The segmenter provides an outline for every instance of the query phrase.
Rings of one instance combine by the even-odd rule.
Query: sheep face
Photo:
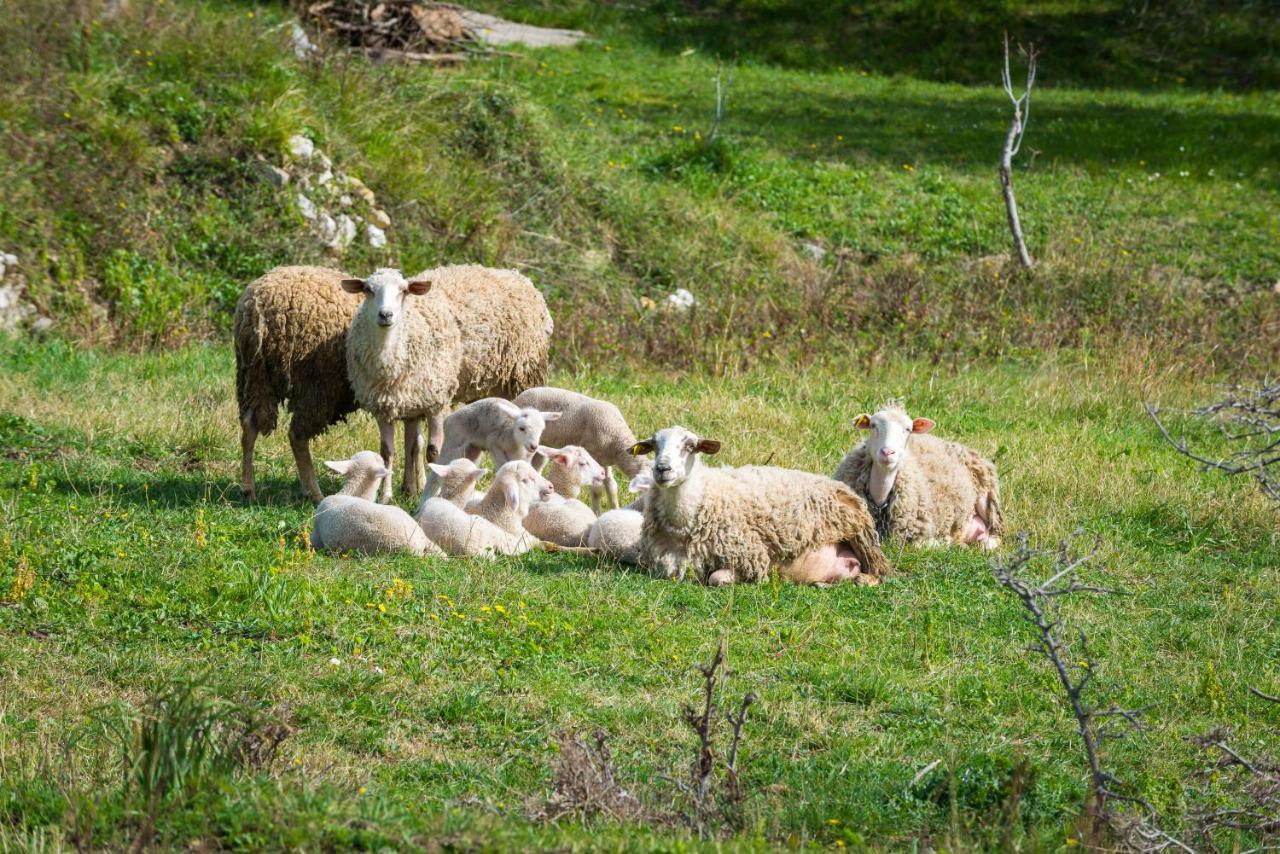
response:
[[[539,474],[529,463],[522,461],[511,461],[500,467],[494,477],[493,489],[499,490],[507,504],[508,508],[523,516],[527,513],[529,507],[538,502],[548,500],[553,497],[555,491],[553,485]]]
[[[719,441],[703,439],[691,431],[678,425],[660,430],[650,438],[637,443],[629,451],[635,456],[652,453],[655,457],[652,472],[653,485],[659,488],[671,488],[685,481],[694,471],[699,453],[716,454],[722,445]]]
[[[352,293],[362,293],[367,295],[358,313],[366,323],[371,321],[383,329],[388,329],[396,324],[403,316],[406,295],[422,295],[428,293],[432,281],[425,279],[406,281],[397,269],[380,268],[366,279],[344,279],[341,283],[343,290]]]
[[[933,429],[935,422],[926,418],[910,418],[903,409],[897,406],[888,406],[871,415],[861,414],[853,422],[855,427],[869,431],[870,435],[866,441],[867,448],[875,466],[886,473],[895,472],[909,454],[909,439],[911,435],[926,433]]]
[[[382,458],[378,453],[371,451],[359,451],[348,460],[338,461],[326,461],[325,465],[332,470],[342,476],[347,480],[361,475],[380,478],[391,474],[390,470],[385,466]]]
[[[539,452],[545,454],[553,465],[562,467],[572,472],[577,482],[588,487],[599,487],[604,484],[606,477],[605,469],[581,446],[568,445],[558,450],[552,448],[540,447]]]
[[[531,407],[517,407],[513,404],[505,403],[502,408],[511,419],[507,439],[510,448],[531,456],[537,452],[546,423],[558,420],[562,414],[558,412],[542,412]]]

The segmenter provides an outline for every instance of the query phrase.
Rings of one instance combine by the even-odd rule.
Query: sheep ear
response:
[[[355,278],[347,278],[340,281],[340,286],[344,291],[355,294],[362,293],[365,289],[365,284],[364,280]]]
[[[522,409],[509,401],[505,400],[500,400],[498,405],[501,410],[510,417],[515,418],[519,417],[523,413]]]
[[[477,481],[486,475],[490,470],[482,468],[478,468],[468,474],[468,480]]]
[[[862,429],[870,429],[872,425],[870,416],[865,413],[863,413],[853,419],[852,424],[855,428]]]
[[[703,439],[699,441],[695,449],[697,451],[705,454],[712,455],[717,454],[721,448],[721,441]]]
[[[911,433],[927,433],[935,427],[935,421],[925,418],[917,418],[913,420]]]
[[[407,283],[407,292],[414,295],[424,295],[429,291],[433,284],[431,280],[427,279],[416,279]]]
[[[545,422],[553,422],[558,420],[562,417],[562,413],[557,411],[553,412],[544,411],[540,412]]]
[[[392,469],[388,467],[383,466],[376,475],[378,477],[388,477],[392,475]]]
[[[629,449],[629,453],[633,456],[640,456],[649,454],[654,452],[656,445],[654,440],[651,438],[636,443]]]
[[[346,475],[351,465],[351,460],[342,460],[340,461],[325,461],[326,466],[333,471],[341,475]]]
[[[449,466],[432,462],[427,464],[431,471],[440,476],[444,476],[448,474],[450,470]]]
[[[519,493],[517,485],[511,482],[507,482],[503,488],[503,492],[506,503],[511,510],[516,510],[519,503]]]

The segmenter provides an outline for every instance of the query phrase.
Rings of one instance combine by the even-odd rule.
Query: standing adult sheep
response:
[[[340,271],[306,265],[274,268],[248,286],[238,302],[234,318],[234,346],[236,365],[236,390],[241,428],[242,465],[240,490],[249,499],[256,495],[253,462],[254,446],[259,435],[269,435],[277,425],[279,407],[284,403],[291,417],[288,434],[303,491],[316,502],[323,498],[309,450],[310,441],[359,407],[346,374],[345,337],[359,306],[359,298],[343,291],[339,284],[347,275]]]
[[[397,270],[380,269],[366,279],[344,279],[341,286],[349,293],[366,295],[347,333],[347,369],[358,402],[378,420],[383,458],[391,466],[394,421],[406,421],[407,436],[421,437],[420,421],[429,419],[433,447],[443,441],[443,416],[452,403],[473,401],[486,396],[509,397],[545,378],[552,323],[542,296],[528,279],[513,271],[464,265],[430,269],[407,281]],[[426,478],[419,441],[406,440],[404,493],[411,494],[421,489]],[[383,486],[383,498],[390,499],[390,478]]]

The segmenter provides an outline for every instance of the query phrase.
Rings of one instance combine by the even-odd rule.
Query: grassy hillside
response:
[[[688,824],[678,787],[696,749],[680,709],[698,698],[697,665],[726,637],[733,695],[757,693],[743,748],[745,800],[729,814],[718,843],[735,851],[798,847],[1055,850],[1079,845],[1087,778],[1072,720],[1018,610],[976,552],[890,549],[897,573],[882,589],[809,590],[776,584],[716,591],[651,579],[594,559],[547,555],[489,563],[313,555],[284,436],[259,443],[259,503],[241,501],[228,323],[241,288],[277,263],[420,268],[459,259],[521,268],[545,291],[556,320],[552,381],[615,400],[639,432],[678,422],[724,439],[726,464],[770,462],[826,473],[855,440],[848,418],[895,394],[998,463],[1009,527],[1046,546],[1083,528],[1078,549],[1099,548],[1084,577],[1128,595],[1070,599],[1064,617],[1091,641],[1074,665],[1093,671],[1096,702],[1148,707],[1151,729],[1103,746],[1107,766],[1183,830],[1201,807],[1234,805],[1231,775],[1200,779],[1206,756],[1187,738],[1225,724],[1248,755],[1280,754],[1280,710],[1246,691],[1280,692],[1276,514],[1247,482],[1199,472],[1164,444],[1139,403],[1193,404],[1212,397],[1217,382],[1273,373],[1280,360],[1280,97],[1276,93],[1276,20],[1264,3],[993,2],[860,4],[485,2],[483,8],[600,36],[571,51],[512,51],[449,69],[376,64],[336,50],[295,58],[287,4],[177,0],[124,4],[12,0],[0,16],[0,52],[0,251],[18,254],[17,279],[54,330],[0,340],[0,849],[127,848],[714,848]],[[338,259],[324,252],[295,194],[262,180],[262,163],[286,165],[292,135],[303,134],[371,189],[392,220],[385,249],[359,240]],[[606,732],[620,779],[647,804],[641,820],[529,817],[550,786],[562,729]],[[1036,269],[1012,267],[994,167],[1009,115],[995,75],[998,32],[1047,46],[1016,182]],[[360,414],[316,443],[321,460],[377,445],[373,423]],[[677,287],[695,294],[691,313],[664,307]],[[729,96],[713,138],[716,70]],[[1222,833],[1217,847],[1244,850],[1259,840]]]
[[[0,243],[21,257],[34,300],[70,336],[133,346],[172,345],[194,337],[220,337],[243,284],[276,263],[328,261],[287,192],[275,191],[257,177],[255,157],[280,164],[289,135],[306,132],[344,169],[370,185],[394,220],[386,250],[359,245],[340,262],[355,271],[385,262],[412,269],[458,257],[525,268],[548,293],[563,333],[555,356],[566,366],[615,356],[726,371],[772,356],[805,357],[833,349],[873,354],[893,345],[948,358],[1134,339],[1182,356],[1209,351],[1244,359],[1274,359],[1278,305],[1270,288],[1279,276],[1276,166],[1279,106],[1273,94],[1051,90],[1038,92],[1017,183],[1038,271],[1029,277],[1010,268],[994,166],[1006,124],[1006,104],[996,88],[966,88],[849,70],[789,71],[745,61],[733,70],[721,134],[710,143],[716,62],[701,52],[667,54],[621,35],[573,51],[529,51],[449,70],[379,66],[337,52],[311,64],[292,58],[284,8],[192,3],[155,5],[106,19],[69,15],[61,6],[23,2],[1,25],[6,40],[33,46],[0,59],[4,160],[0,167]],[[679,286],[695,293],[700,310],[676,323],[650,307]],[[802,248],[806,241],[828,250],[820,262]]]

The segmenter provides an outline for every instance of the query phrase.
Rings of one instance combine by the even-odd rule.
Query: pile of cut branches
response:
[[[302,21],[308,27],[326,34],[335,43],[376,55],[419,61],[456,61],[466,59],[465,48],[477,43],[462,14],[463,8],[450,4],[413,0],[319,0],[311,3],[297,3]]]

